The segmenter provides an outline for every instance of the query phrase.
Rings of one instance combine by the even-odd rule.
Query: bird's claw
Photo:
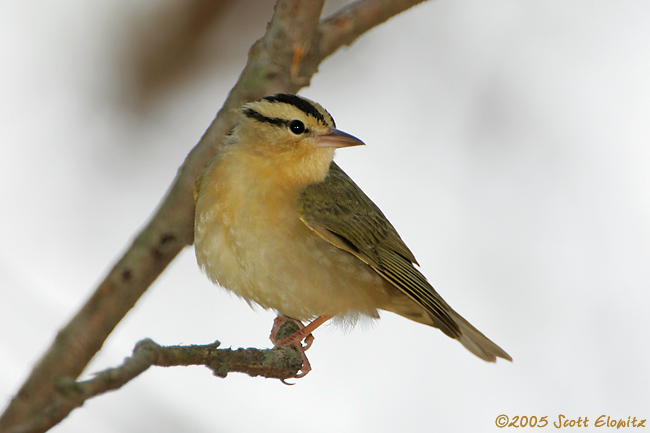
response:
[[[306,335],[302,332],[305,327],[301,321],[287,317],[283,315],[279,315],[275,318],[271,334],[270,339],[276,348],[285,347],[293,347],[301,354],[302,360],[302,366],[299,373],[294,378],[301,378],[307,375],[311,369],[310,364],[304,352],[310,348],[314,340],[314,336],[310,333]],[[278,334],[282,326],[287,322],[291,322],[296,325],[298,329],[291,334],[283,338],[278,338]],[[282,380],[281,380],[284,384],[293,385]],[[304,347],[302,343],[303,339],[305,343]]]

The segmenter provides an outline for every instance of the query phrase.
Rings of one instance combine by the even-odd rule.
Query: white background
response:
[[[309,355],[314,371],[291,388],[277,381],[232,374],[220,380],[201,368],[151,369],[120,390],[91,400],[51,431],[108,433],[117,432],[474,432],[497,431],[496,416],[588,417],[591,427],[598,416],[650,418],[650,345],[648,341],[650,298],[650,4],[646,1],[440,0],[420,5],[363,36],[357,43],[328,59],[302,94],[325,105],[341,129],[365,140],[367,147],[341,150],[337,160],[387,215],[420,261],[424,274],[455,309],[513,356],[514,362],[484,363],[438,331],[387,313],[377,322],[346,331],[332,326],[319,329]],[[66,1],[5,1],[0,4],[0,389],[4,407],[59,329],[82,304],[152,212],[188,151],[200,138],[245,64],[248,45],[261,36],[272,11],[272,1],[248,19],[246,1],[230,9],[211,39],[223,48],[190,79],[159,97],[147,114],[137,114],[123,105],[125,72],[117,60],[127,17],[156,3]],[[265,347],[274,313],[255,309],[211,284],[198,270],[190,247],[177,258],[115,330],[87,372],[118,365],[138,340],[148,336],[161,344],[205,344],[219,338],[224,347]]]

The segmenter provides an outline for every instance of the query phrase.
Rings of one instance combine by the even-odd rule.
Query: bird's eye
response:
[[[290,122],[289,127],[289,128],[293,134],[299,135],[305,132],[306,129],[304,123],[299,120],[294,120]]]

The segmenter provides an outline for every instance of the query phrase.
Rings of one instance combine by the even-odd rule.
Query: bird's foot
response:
[[[279,314],[275,319],[273,325],[270,336],[269,337],[271,342],[277,347],[277,342],[284,339],[287,337],[291,336],[298,331],[304,328],[304,326],[302,322],[296,319],[290,318],[286,316]]]
[[[311,347],[314,340],[312,332],[331,317],[325,316],[320,316],[312,321],[307,326],[303,325],[301,321],[282,315],[278,315],[274,321],[273,327],[271,332],[270,339],[276,348],[289,346],[295,348],[301,354],[303,363],[302,368],[295,378],[300,378],[306,376],[311,370],[311,366],[304,352]],[[298,326],[298,330],[285,337],[278,334],[280,327],[290,320]],[[301,344],[304,340],[305,345]]]
[[[302,366],[299,373],[293,377],[298,378],[303,377],[311,371],[311,366],[306,356],[305,352],[311,345],[314,339],[312,334],[305,335],[301,332],[306,328],[301,321],[282,315],[278,315],[275,319],[271,332],[270,339],[276,348],[289,346],[295,348],[301,354],[302,360]],[[281,327],[290,321],[293,326],[285,326],[281,331]],[[293,331],[293,332],[286,337],[286,333]],[[305,346],[301,345],[304,338]],[[287,384],[283,379],[283,383]]]

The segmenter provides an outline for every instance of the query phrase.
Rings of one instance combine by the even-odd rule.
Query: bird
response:
[[[294,346],[303,355],[303,365],[296,377],[303,377],[312,369],[304,353],[313,341],[312,331],[330,319],[353,324],[361,317],[379,318],[379,310],[392,312],[416,322],[440,329],[447,336],[457,340],[473,354],[488,362],[495,362],[497,358],[513,360],[506,352],[481,333],[445,302],[419,270],[417,260],[384,214],[334,161],[335,150],[365,144],[359,139],[336,128],[334,119],[320,104],[299,95],[279,93],[245,104],[239,111],[240,120],[226,138],[223,148],[207,165],[196,181],[194,238],[196,259],[200,268],[213,282],[252,304],[278,312],[270,335],[275,347]],[[289,337],[277,339],[277,329],[288,320],[296,322],[300,329]]]

